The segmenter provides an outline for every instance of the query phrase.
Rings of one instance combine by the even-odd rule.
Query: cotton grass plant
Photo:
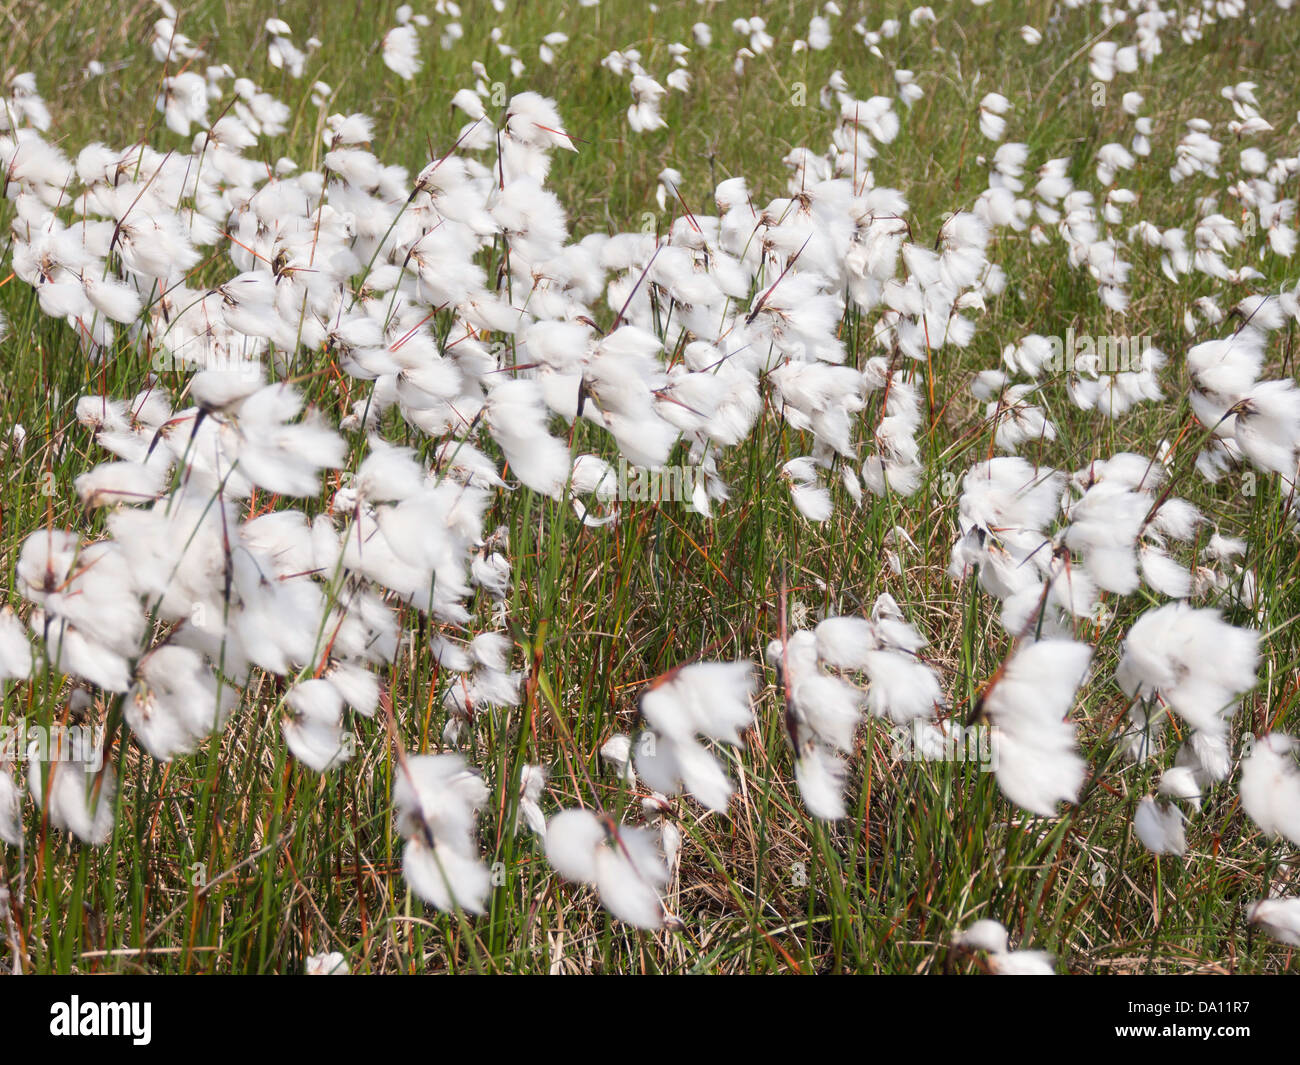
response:
[[[105,28],[80,9],[34,8],[3,54],[4,324],[3,724],[102,727],[102,765],[55,744],[0,748],[4,961],[16,971],[367,972],[1285,971],[1296,939],[1296,542],[1300,396],[1294,381],[1296,104],[1287,75],[1300,30],[1287,4],[946,4],[881,14],[844,5],[734,12],[703,5],[496,5],[487,20],[440,2],[365,15],[302,7],[151,9]],[[621,498],[620,468],[690,471],[685,499]],[[1069,336],[1152,338],[1123,366],[1052,353]],[[988,729],[990,765],[944,757],[962,729]],[[922,739],[910,758],[890,738],[901,727]]]

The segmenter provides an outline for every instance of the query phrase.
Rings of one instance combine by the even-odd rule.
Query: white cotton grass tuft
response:
[[[1009,931],[998,921],[986,918],[977,921],[953,936],[952,947],[965,952],[982,952],[992,973],[999,975],[1055,975],[1055,969],[1050,955],[1042,951],[1022,949],[1009,950]]]
[[[488,426],[515,474],[523,484],[542,494],[557,498],[561,496],[571,468],[569,451],[565,445],[547,432],[545,411],[540,391],[533,382],[524,380],[503,380],[494,387],[488,398],[486,409]]]
[[[546,858],[551,867],[565,879],[595,887],[603,906],[617,918],[636,927],[652,929],[661,927],[666,916],[661,894],[669,879],[668,868],[652,829],[642,827],[616,827],[589,810],[570,809],[557,813],[547,823],[545,844]]]
[[[808,520],[819,523],[827,521],[833,514],[833,504],[829,490],[821,484],[815,460],[810,457],[800,457],[788,461],[782,468],[780,477],[788,483],[791,499],[799,513]]]
[[[33,649],[25,633],[24,626],[10,606],[0,607],[0,681],[15,679],[22,680],[29,676],[32,669]]]
[[[1160,777],[1157,790],[1160,795],[1170,798],[1188,802],[1195,808],[1199,808],[1204,792],[1204,788],[1198,776],[1196,768],[1186,765],[1175,765],[1165,770]]]
[[[1001,456],[976,465],[963,478],[958,517],[960,535],[951,552],[948,574],[958,581],[974,575],[983,589],[1003,602],[1021,595],[1036,602],[1042,583],[1040,568],[1050,565],[1052,555],[1044,548],[1050,541],[1047,527],[1059,513],[1064,474],[1049,468],[1037,468],[1019,456]],[[1066,605],[1075,607],[1073,590],[1067,588]],[[1022,635],[1018,626],[1007,626],[1014,636]]]
[[[774,640],[767,648],[768,662],[776,671],[785,695],[785,718],[796,760],[796,777],[804,801],[813,815],[823,820],[836,820],[845,816],[843,793],[847,767],[842,755],[851,751],[865,700],[864,694],[848,681],[825,671],[818,659],[815,633],[803,630],[791,634],[787,641]]]
[[[337,688],[327,680],[318,678],[299,682],[286,694],[285,701],[287,713],[282,723],[282,731],[289,749],[297,759],[318,773],[334,767],[349,759],[353,752],[351,737],[344,731],[344,701]]]
[[[113,766],[104,761],[104,750],[88,750],[72,736],[66,733],[48,738],[53,750],[42,750],[43,744],[39,739],[31,740],[27,753],[27,772],[28,788],[34,801],[54,827],[67,831],[83,842],[98,846],[105,844],[113,834],[117,781]]]
[[[525,823],[540,839],[545,837],[545,817],[539,804],[546,784],[547,774],[544,766],[526,764],[521,767],[520,776],[518,806],[515,823],[517,833]]]
[[[391,28],[382,40],[381,54],[384,65],[404,80],[411,81],[422,68],[423,64],[419,56],[419,39],[416,27],[408,23]]]
[[[1148,795],[1140,800],[1134,816],[1134,828],[1144,847],[1155,854],[1169,854],[1180,856],[1186,852],[1187,844],[1184,827],[1187,817],[1175,806],[1161,804]]]
[[[822,664],[838,671],[863,675],[866,682],[866,707],[875,716],[903,726],[934,720],[939,709],[946,705],[938,672],[919,655],[928,642],[905,618],[896,600],[885,592],[874,603],[870,619],[832,616],[819,623],[814,631],[817,657]]]
[[[632,739],[625,733],[614,733],[601,747],[599,752],[601,759],[611,765],[621,780],[629,786],[636,785],[637,776],[632,755]]]
[[[994,92],[985,95],[979,103],[979,126],[981,134],[986,138],[993,141],[1000,141],[1005,134],[1007,123],[1005,116],[1011,108],[1011,102],[1002,94]]]
[[[22,843],[21,800],[22,796],[20,788],[6,768],[0,767],[0,842],[16,847]]]
[[[631,80],[630,87],[633,103],[628,109],[627,116],[628,124],[632,131],[638,133],[649,132],[664,128],[667,124],[660,112],[666,91],[665,87],[646,74],[635,74]]]
[[[1278,897],[1254,901],[1246,908],[1246,917],[1248,924],[1258,927],[1275,940],[1292,947],[1300,947],[1300,898],[1282,898]]]
[[[478,854],[475,833],[475,815],[488,801],[488,790],[480,775],[469,768],[458,755],[408,755],[400,760],[392,794],[398,830],[406,841],[402,858],[403,875],[414,893],[444,913],[460,910],[483,914],[491,887],[491,873]]]
[[[750,703],[756,684],[751,662],[716,663],[704,662],[682,667],[648,688],[640,697],[640,714],[650,729],[635,741],[636,769],[649,787],[670,797],[684,790],[713,812],[725,812],[734,787],[714,755],[696,739],[697,735],[725,745],[739,746],[753,719]]]
[[[1255,824],[1270,838],[1281,838],[1300,846],[1300,769],[1296,764],[1294,753],[1298,742],[1284,733],[1268,733],[1250,742],[1250,751],[1241,761],[1240,797],[1243,809]]]
[[[946,704],[937,671],[919,656],[927,641],[905,618],[897,602],[889,594],[882,594],[873,606],[871,617],[829,616],[813,630],[799,630],[769,644],[765,654],[784,692],[786,729],[795,752],[796,779],[806,808],[820,820],[837,820],[845,816],[844,792],[848,766],[844,756],[853,752],[857,727],[866,711],[901,726],[932,732],[939,709]]]
[[[344,955],[336,951],[308,956],[304,964],[304,974],[309,976],[332,975],[350,975],[350,967]]]
[[[1185,603],[1172,603],[1146,611],[1127,632],[1115,678],[1120,687],[1134,702],[1130,712],[1131,726],[1127,740],[1129,753],[1141,758],[1150,753],[1153,730],[1158,735],[1164,712],[1174,712],[1209,743],[1223,745],[1240,697],[1255,684],[1259,650],[1259,633],[1228,624],[1217,609],[1193,607]],[[1208,783],[1226,776],[1227,767],[1208,760],[1199,766],[1200,784]]]
[[[152,650],[145,660],[137,665],[136,681],[125,697],[124,717],[137,738],[153,757],[164,762],[192,752],[204,737],[223,728],[237,700],[237,693],[228,685],[221,685],[214,671],[197,651],[182,646],[163,645]]]
[[[824,744],[809,743],[797,759],[795,767],[796,780],[803,801],[809,812],[819,820],[832,821],[844,818],[847,812],[844,801],[844,791],[847,781],[848,765],[843,757]]]
[[[1028,811],[1047,817],[1056,816],[1058,802],[1077,803],[1088,769],[1078,750],[1074,724],[1066,719],[1093,655],[1090,647],[1072,640],[1052,639],[1025,644],[1013,652],[980,698],[982,713],[992,725],[991,745],[998,784],[1007,798]]]

